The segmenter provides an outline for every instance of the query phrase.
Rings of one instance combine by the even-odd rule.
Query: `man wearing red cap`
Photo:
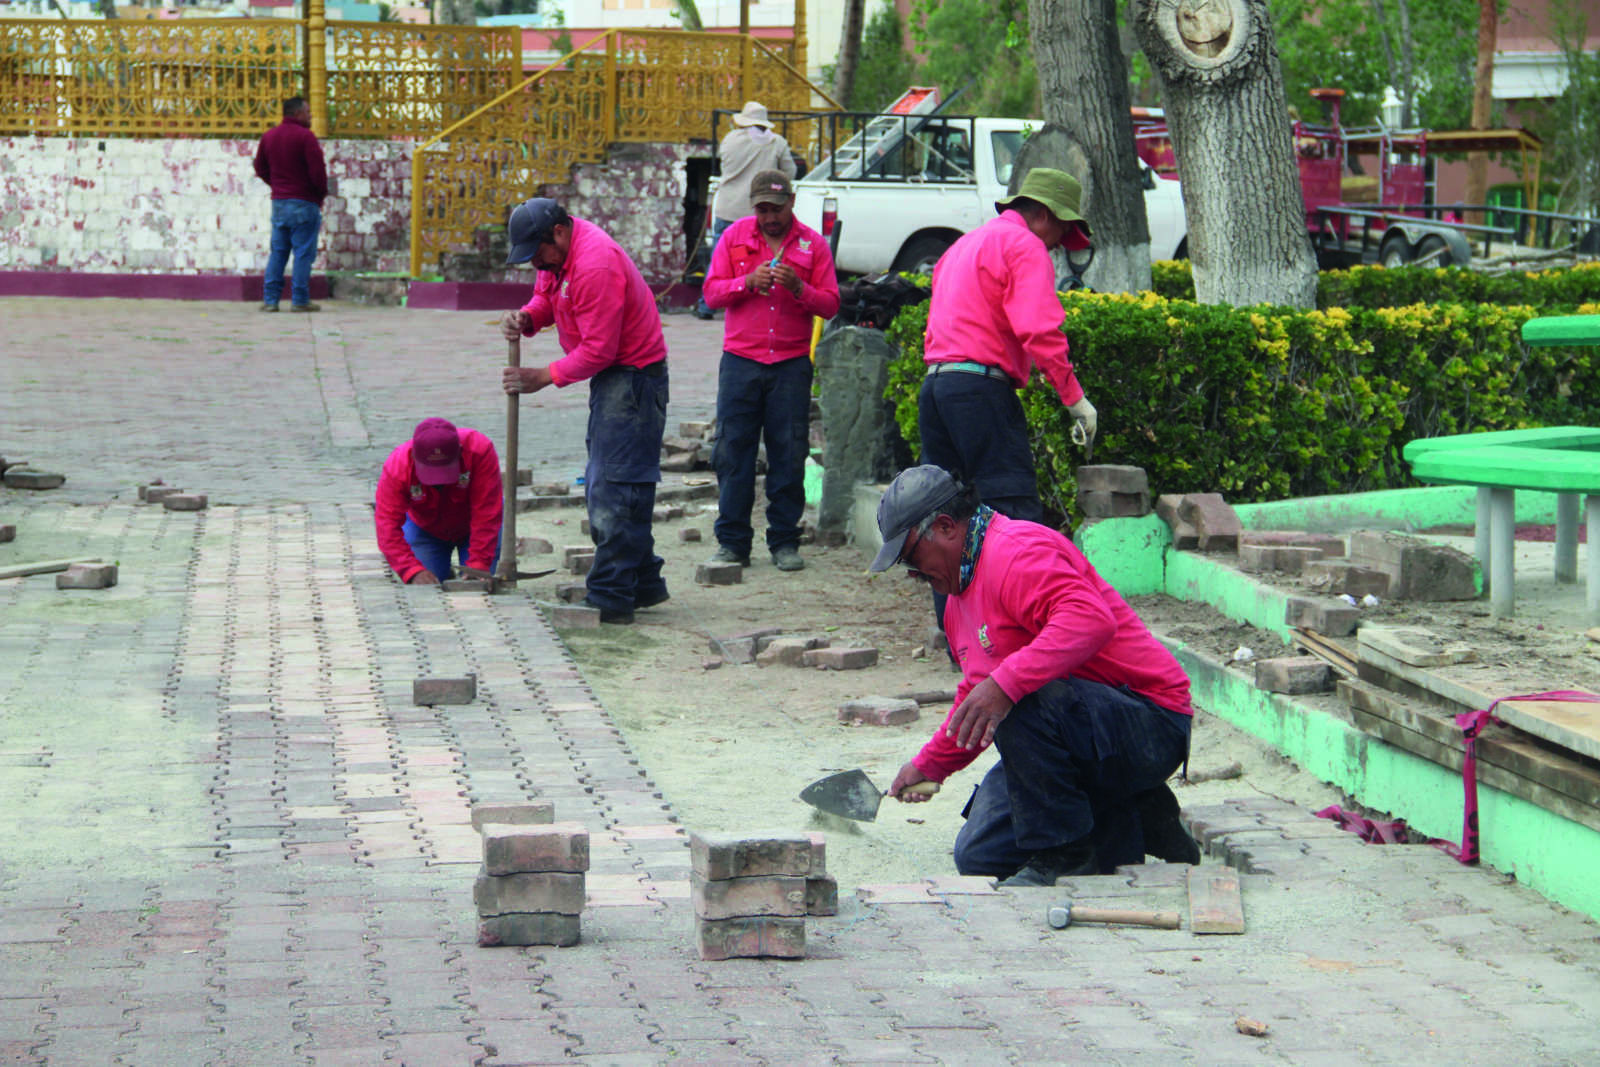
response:
[[[419,422],[412,439],[396,447],[384,464],[377,489],[375,507],[376,536],[382,553],[397,575],[408,584],[433,585],[452,577],[451,553],[459,555],[463,576],[489,578],[498,559],[503,513],[500,461],[491,439],[473,429],[458,428],[444,418],[432,417]]]

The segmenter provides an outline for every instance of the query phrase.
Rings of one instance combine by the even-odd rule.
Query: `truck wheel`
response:
[[[1422,238],[1417,247],[1416,261],[1421,261],[1423,265],[1433,267],[1446,267],[1454,265],[1454,258],[1448,249],[1444,239],[1436,235],[1429,235]]]
[[[938,260],[953,242],[945,237],[936,235],[924,235],[913,239],[904,246],[892,265],[892,270],[920,274],[931,274],[934,266]]]
[[[1397,233],[1384,238],[1379,250],[1379,264],[1386,268],[1394,268],[1406,265],[1412,258],[1412,249],[1405,237]]]

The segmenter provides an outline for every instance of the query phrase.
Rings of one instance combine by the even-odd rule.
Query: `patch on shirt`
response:
[[[988,632],[987,623],[979,625],[977,632],[977,637],[980,645],[987,653],[992,653],[993,647]]]
[[[804,251],[809,251],[811,243],[808,239],[799,239],[798,244],[799,250]]]
[[[410,487],[410,495],[413,500],[419,500],[423,498],[425,494],[425,489],[419,484],[413,483]]]
[[[470,471],[463,471],[458,478],[458,486],[465,489],[470,483]]]
[[[559,296],[564,299],[567,296],[568,280],[564,278],[559,287]]]

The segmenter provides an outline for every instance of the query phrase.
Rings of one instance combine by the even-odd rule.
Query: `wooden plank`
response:
[[[29,564],[17,564],[0,568],[0,580],[49,573],[65,571],[74,563],[102,563],[101,557],[82,557],[76,558],[42,561]]]
[[[1600,759],[1600,703],[1543,701],[1505,701],[1495,707],[1494,715],[1530,734],[1592,759]]]
[[[1476,651],[1464,642],[1449,640],[1423,628],[1362,625],[1357,633],[1359,647],[1377,649],[1409,665],[1417,667],[1443,666],[1477,660]]]
[[[1238,871],[1230,867],[1192,866],[1188,872],[1188,888],[1191,932],[1197,934],[1241,934],[1245,931]]]
[[[1457,704],[1468,711],[1487,708],[1499,694],[1489,694],[1450,678],[1437,671],[1411,666],[1374,647],[1362,646],[1360,650],[1361,661],[1375,666],[1386,672],[1420,687],[1453,704]]]
[[[1348,676],[1355,677],[1358,667],[1358,661],[1353,653],[1335,640],[1297,626],[1294,630],[1296,636],[1295,644],[1328,664],[1335,669]]]

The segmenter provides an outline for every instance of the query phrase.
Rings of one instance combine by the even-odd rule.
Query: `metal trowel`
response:
[[[857,769],[831,775],[810,784],[799,795],[800,799],[821,811],[857,821],[874,821],[886,792],[880,791],[863,770]],[[937,782],[925,781],[907,788],[905,792],[931,796],[940,790]]]

